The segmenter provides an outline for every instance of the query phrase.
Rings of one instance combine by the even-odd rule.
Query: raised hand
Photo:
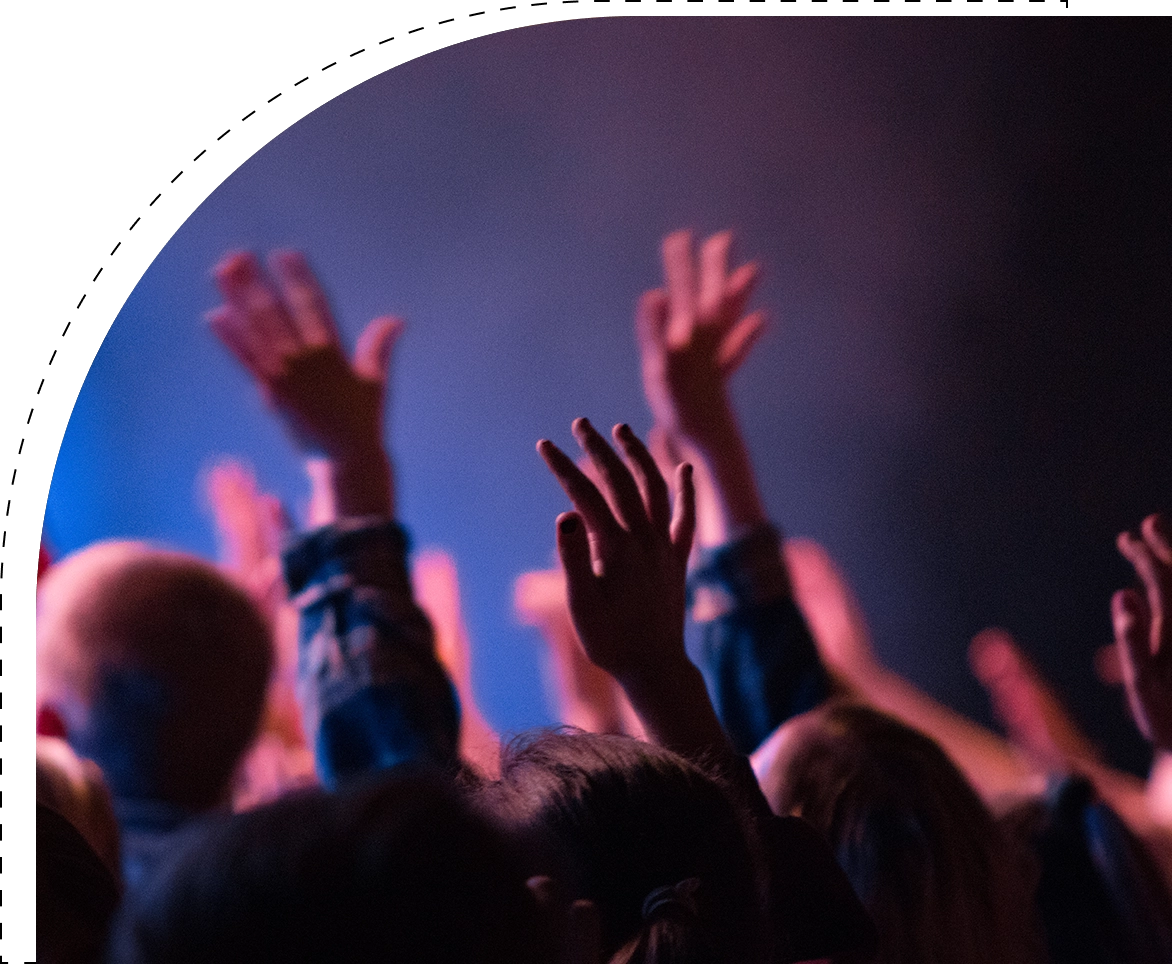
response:
[[[639,734],[639,727],[621,690],[610,675],[593,664],[586,655],[573,624],[568,607],[565,574],[559,569],[524,572],[514,581],[514,611],[519,621],[538,630],[549,651],[552,695],[556,702],[559,721],[587,732]]]
[[[557,519],[557,544],[564,571],[570,614],[586,656],[620,683],[648,737],[696,761],[711,753],[726,757],[732,750],[713,709],[699,671],[688,661],[683,642],[686,566],[695,527],[695,493],[689,464],[677,467],[674,509],[669,503],[668,488],[649,452],[626,425],[616,426],[613,435],[625,458],[625,463],[584,418],[573,423],[574,435],[598,473],[598,486],[550,441],[539,441],[538,450],[576,508]]]
[[[313,782],[313,758],[306,745],[295,689],[298,648],[298,618],[296,608],[287,601],[279,557],[281,541],[290,526],[278,498],[259,489],[252,469],[236,461],[222,460],[210,468],[204,478],[204,488],[216,531],[221,567],[255,599],[271,625],[275,659],[261,730],[240,765],[233,787],[233,807],[241,811],[271,800],[295,787],[306,786]]]
[[[279,558],[281,538],[289,527],[280,503],[274,496],[259,491],[253,471],[242,463],[225,458],[212,466],[204,477],[204,490],[214,525],[219,548],[220,566],[245,588],[270,619],[274,619],[285,598]]]
[[[669,504],[668,489],[650,454],[627,425],[616,426],[612,434],[627,460],[621,459],[585,418],[574,421],[573,433],[600,475],[602,491],[550,440],[540,440],[538,450],[577,510],[564,513],[557,518],[557,547],[566,575],[568,606],[584,650],[593,663],[613,675],[622,685],[641,684],[688,661],[683,646],[686,566],[694,529],[694,493],[689,465],[677,469],[678,492],[673,513]]]
[[[759,311],[745,315],[744,311],[760,272],[755,262],[728,270],[733,233],[726,231],[709,237],[701,246],[698,257],[693,255],[693,238],[689,231],[677,231],[664,239],[662,250],[666,289],[646,292],[639,302],[636,321],[645,393],[657,421],[681,442],[703,447],[718,438],[730,416],[725,386],[728,378],[739,366],[764,329],[765,315]]]
[[[208,321],[219,338],[252,375],[262,393],[306,454],[323,455],[329,461],[339,512],[346,515],[393,514],[394,505],[389,463],[382,444],[383,411],[389,362],[403,323],[387,316],[372,321],[360,336],[352,363],[344,355],[326,297],[302,254],[278,251],[269,262],[270,274],[265,274],[253,254],[241,253],[229,256],[214,269],[213,275],[226,303],[208,314]]]
[[[1011,635],[1002,628],[986,628],[974,636],[969,649],[969,663],[974,674],[989,693],[995,715],[1004,728],[1011,742],[1045,771],[1059,773],[1082,772],[1103,766],[1099,753],[1064,706],[1061,700]]]
[[[457,569],[454,558],[443,550],[429,549],[416,554],[412,568],[412,579],[415,596],[430,620],[435,632],[436,654],[456,688],[461,710],[459,742],[461,757],[484,775],[494,779],[499,775],[500,747],[499,737],[486,719],[476,699],[472,683],[472,655],[471,642],[463,615]]]
[[[1135,568],[1142,590],[1126,589],[1116,592],[1112,599],[1112,619],[1123,679],[1133,717],[1140,731],[1159,750],[1172,751],[1172,534],[1164,517],[1158,514],[1147,517],[1142,523],[1139,538],[1125,531],[1117,539],[1118,550]]]
[[[667,444],[696,466],[701,508],[697,537],[700,546],[716,546],[767,522],[747,449],[727,392],[727,381],[764,330],[765,318],[763,312],[743,313],[759,273],[755,263],[728,270],[732,233],[725,231],[707,239],[695,257],[691,232],[678,231],[665,238],[662,251],[666,289],[644,293],[636,311],[636,328],[646,398]]]

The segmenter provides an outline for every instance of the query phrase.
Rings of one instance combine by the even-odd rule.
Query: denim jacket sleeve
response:
[[[761,526],[740,539],[705,553],[689,580],[689,597],[694,601],[702,593],[718,613],[701,624],[701,635],[691,655],[703,673],[715,709],[737,752],[750,754],[785,720],[817,705],[830,695],[831,685],[805,621],[793,598],[780,550],[780,535],[773,526]]]
[[[312,742],[318,776],[331,789],[348,778],[410,762],[427,762],[448,766],[456,764],[460,708],[453,687],[435,654],[432,626],[413,598],[406,562],[408,538],[394,521],[365,518],[344,520],[309,533],[290,546],[284,555],[285,575],[291,598],[300,611],[298,691],[306,734]]]

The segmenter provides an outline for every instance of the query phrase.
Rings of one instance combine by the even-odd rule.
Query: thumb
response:
[[[405,326],[401,319],[389,316],[382,316],[370,322],[359,337],[355,352],[353,366],[355,372],[365,380],[382,382],[386,381],[395,345]]]

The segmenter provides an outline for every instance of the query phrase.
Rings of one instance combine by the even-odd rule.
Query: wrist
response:
[[[699,671],[684,653],[681,640],[679,657],[666,662],[632,668],[615,675],[615,679],[626,694],[636,711],[643,716],[644,707],[657,706],[670,701],[674,702],[677,696],[695,692],[697,687],[704,689],[703,679]]]
[[[370,451],[350,450],[339,455],[332,455],[326,460],[327,484],[333,495],[333,503],[338,517],[345,518],[367,516],[395,517],[395,504],[392,466],[386,452],[380,448]]]

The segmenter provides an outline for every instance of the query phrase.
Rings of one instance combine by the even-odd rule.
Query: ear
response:
[[[526,883],[537,904],[548,931],[556,940],[554,964],[603,964],[601,929],[601,921],[596,905],[590,900],[568,901],[557,879],[544,875],[529,878]]]
[[[67,731],[64,720],[59,712],[54,707],[44,704],[38,707],[36,718],[36,735],[53,737],[68,740]]]

